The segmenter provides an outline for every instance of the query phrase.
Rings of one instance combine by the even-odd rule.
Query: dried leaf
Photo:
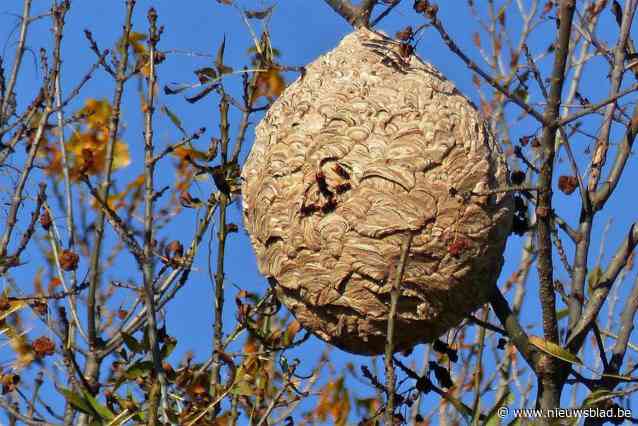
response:
[[[578,180],[576,176],[569,176],[563,175],[559,177],[558,183],[558,187],[561,191],[567,195],[572,194],[578,187]]]
[[[216,70],[210,67],[204,67],[194,71],[200,83],[205,84],[212,82],[218,79],[218,74]]]
[[[253,11],[247,10],[244,12],[246,17],[249,19],[256,19],[260,20],[268,18],[271,14],[274,8],[274,5],[266,9],[262,10],[257,10]]]
[[[217,69],[217,72],[221,75],[232,73],[233,69],[229,67],[224,64],[225,41],[225,35],[218,49],[215,61],[215,65]]]
[[[55,345],[53,341],[49,337],[45,336],[41,336],[35,340],[32,344],[33,349],[38,357],[42,358],[44,357],[53,355],[55,352]]]
[[[285,81],[278,67],[272,66],[267,70],[262,72],[258,72],[255,89],[252,99],[253,103],[261,97],[270,97],[274,98],[277,97],[282,93],[286,86]]]
[[[60,267],[65,271],[72,271],[77,269],[79,260],[79,256],[71,250],[63,250],[59,257]]]
[[[164,93],[167,95],[171,95],[178,94],[184,91],[193,87],[194,86],[190,84],[170,83],[164,86]]]
[[[200,92],[193,96],[185,98],[187,102],[191,103],[195,103],[201,100],[218,87],[218,84],[214,84],[206,87],[201,90]]]

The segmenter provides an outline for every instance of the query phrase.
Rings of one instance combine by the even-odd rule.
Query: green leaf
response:
[[[568,308],[566,308],[559,310],[557,313],[557,320],[561,320],[567,316],[569,312]]]
[[[255,390],[253,386],[246,381],[240,381],[236,383],[235,384],[230,392],[235,395],[246,396],[253,396],[255,392],[254,393]]]
[[[607,390],[603,389],[599,389],[592,392],[584,399],[582,407],[585,408],[594,406],[601,402],[609,400],[617,396],[622,395],[622,393],[618,392],[614,392]]]
[[[529,342],[538,349],[547,354],[555,358],[560,359],[568,363],[573,364],[583,365],[582,361],[575,355],[567,350],[556,344],[545,340],[540,338],[536,336],[529,336]]]
[[[160,352],[161,359],[164,359],[168,357],[174,350],[176,346],[177,342],[177,340],[171,337],[168,337],[166,342],[162,347],[160,351]]]
[[[167,115],[168,117],[175,126],[179,129],[182,134],[186,135],[186,132],[183,127],[181,121],[177,115],[172,112],[167,106],[163,105],[162,105],[160,109],[160,111]]]
[[[131,335],[127,333],[121,331],[121,335],[125,344],[131,352],[138,353],[142,352],[143,348],[141,344]]]
[[[510,405],[514,402],[515,399],[513,394],[508,390],[495,404],[487,415],[486,419],[484,421],[485,426],[499,426],[501,419],[498,414],[499,414],[499,408]]]
[[[85,397],[78,394],[68,389],[61,388],[60,391],[71,406],[84,413],[92,415],[96,414],[90,403],[86,399]]]
[[[525,88],[521,87],[519,87],[514,93],[514,95],[524,102],[528,102],[529,98],[529,94],[527,90]]]
[[[602,378],[603,377],[613,378],[620,381],[629,382],[634,382],[638,381],[638,378],[628,375],[607,374],[602,374]]]
[[[125,375],[128,379],[133,380],[137,378],[145,375],[151,372],[153,368],[153,363],[150,361],[138,361],[126,370]]]
[[[95,412],[100,417],[105,420],[109,421],[113,420],[115,416],[107,407],[100,404],[94,397],[87,393],[84,394],[86,400],[88,401]]]

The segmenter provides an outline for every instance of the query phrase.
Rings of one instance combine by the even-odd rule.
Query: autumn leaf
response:
[[[60,255],[60,267],[65,271],[72,271],[77,269],[79,260],[79,256],[71,250],[63,250]]]
[[[318,403],[316,407],[315,412],[320,421],[325,422],[328,420],[328,416],[331,416],[335,425],[345,425],[350,411],[350,396],[348,391],[344,385],[344,378],[341,377],[328,383],[321,391]]]
[[[71,179],[77,181],[84,175],[100,175],[104,169],[109,137],[109,129],[112,113],[112,107],[107,100],[88,99],[83,107],[73,115],[79,118],[79,123],[71,137],[65,143],[67,153]],[[62,156],[58,145],[46,141],[39,156],[47,158],[48,162],[45,167],[45,171],[48,175],[61,178],[63,169]],[[116,140],[114,146],[112,167],[115,171],[130,165],[130,155],[127,144],[120,140]]]
[[[286,86],[283,76],[281,75],[279,67],[272,66],[265,71],[258,72],[252,99],[252,103],[256,102],[260,97],[276,98],[283,92]]]
[[[2,309],[0,312],[0,334],[8,339],[9,344],[16,356],[13,366],[18,370],[26,367],[32,363],[35,358],[35,354],[32,346],[28,341],[26,337],[26,331],[22,331],[20,316],[19,318],[18,311],[27,305],[25,301],[18,301],[12,300],[2,304]],[[13,314],[13,316],[9,322],[8,317]],[[6,295],[2,298],[6,300]]]
[[[147,35],[143,33],[136,32],[132,32],[129,34],[128,41],[129,46],[133,51],[137,55],[145,54],[147,50],[145,45],[143,42],[147,39]],[[118,40],[117,47],[120,54],[124,53],[125,40],[123,37]]]
[[[55,352],[55,345],[53,341],[49,337],[45,336],[41,336],[32,343],[32,347],[38,357],[42,358],[53,355]]]
[[[568,195],[572,194],[578,186],[578,180],[576,176],[569,176],[563,175],[559,177],[558,184],[559,189],[565,194]]]

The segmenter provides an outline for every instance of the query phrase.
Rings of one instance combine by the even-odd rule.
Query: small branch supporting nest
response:
[[[377,0],[363,0],[359,6],[354,6],[350,0],[325,0],[326,3],[349,23],[355,28],[370,27],[370,17],[373,9],[377,2]]]

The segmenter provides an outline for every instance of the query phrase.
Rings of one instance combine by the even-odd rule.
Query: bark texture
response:
[[[396,317],[395,346],[397,351],[431,341],[459,323],[466,315],[487,302],[503,263],[502,255],[512,219],[512,199],[508,192],[490,191],[508,185],[506,161],[477,110],[440,72],[414,55],[406,56],[398,43],[369,29],[360,29],[345,37],[337,48],[308,65],[306,74],[287,88],[256,128],[256,140],[243,171],[244,221],[254,246],[260,270],[276,288],[279,298],[308,330],[341,349],[360,354],[380,354],[384,349],[392,278],[407,231],[414,235],[403,276]]]

